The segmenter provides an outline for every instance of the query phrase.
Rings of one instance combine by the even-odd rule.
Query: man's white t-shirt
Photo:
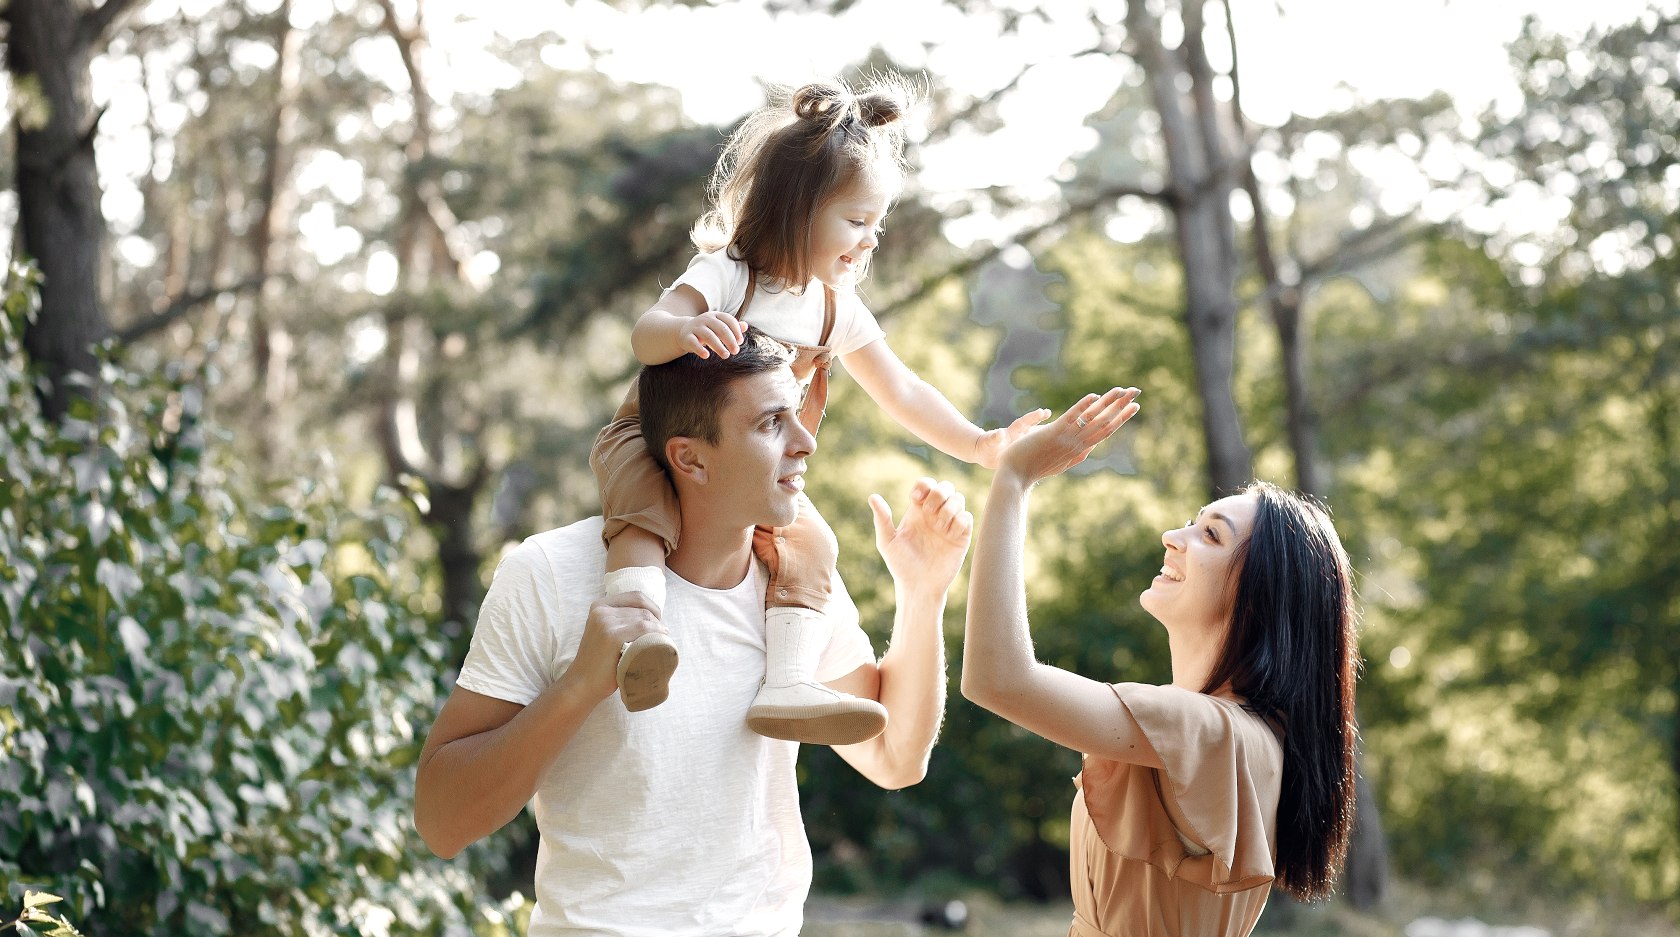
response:
[[[621,937],[767,937],[798,934],[811,878],[811,855],[800,813],[795,777],[796,743],[763,738],[747,728],[744,717],[765,673],[764,570],[755,560],[741,584],[721,591],[699,587],[669,572],[663,618],[681,657],[665,703],[640,713],[627,713],[615,693],[596,707],[541,781],[530,805],[540,832],[534,911],[528,937],[603,935]],[[565,672],[576,654],[591,602],[599,595],[605,560],[599,517],[530,537],[502,559],[489,590],[457,685],[476,693],[526,706]],[[816,678],[832,681],[876,659],[838,575],[827,615],[835,626]]]
[[[821,336],[825,303],[821,281],[813,279],[800,293],[782,289],[771,290],[758,285],[753,299],[747,310],[746,321],[777,339],[814,346]],[[735,314],[741,306],[749,280],[748,267],[744,262],[730,258],[726,249],[713,252],[697,254],[672,286],[687,285],[698,291],[711,309]],[[885,336],[884,331],[852,289],[836,290],[836,317],[829,344],[841,358]]]

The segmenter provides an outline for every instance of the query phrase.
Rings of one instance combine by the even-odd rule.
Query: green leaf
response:
[[[25,891],[24,906],[26,910],[31,910],[64,900],[59,896],[43,892]]]

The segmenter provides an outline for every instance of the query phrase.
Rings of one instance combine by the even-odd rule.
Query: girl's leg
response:
[[[590,460],[601,490],[607,558],[601,593],[608,598],[628,592],[640,592],[661,615],[665,599],[665,555],[677,536],[676,502],[665,475],[647,453],[635,414],[627,408],[598,435]],[[622,648],[617,673],[621,702],[630,712],[645,710],[665,701],[678,660],[677,647],[663,630],[642,635]]]
[[[887,712],[877,701],[844,694],[815,681],[815,675],[833,629],[826,613],[838,548],[832,530],[803,496],[798,517],[789,527],[755,529],[754,548],[771,572],[766,599],[766,679],[748,713],[748,727],[765,736],[814,744],[851,744],[873,738],[886,728]]]

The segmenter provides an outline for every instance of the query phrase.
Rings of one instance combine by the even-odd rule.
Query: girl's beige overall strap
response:
[[[836,298],[833,289],[823,284],[825,302],[824,323],[817,345],[822,349],[816,356],[814,362],[815,367],[806,389],[799,414],[800,420],[815,437],[825,413],[828,394],[828,380],[832,359],[832,352],[828,347],[836,317]]]
[[[756,292],[756,287],[758,276],[755,270],[749,267],[745,294],[740,306],[733,315],[737,318],[744,321],[748,308]]]

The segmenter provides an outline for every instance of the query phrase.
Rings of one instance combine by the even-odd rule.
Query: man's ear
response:
[[[707,480],[707,467],[703,441],[692,437],[674,436],[667,440],[665,454],[673,476],[673,481],[682,478],[696,484],[705,484]]]

